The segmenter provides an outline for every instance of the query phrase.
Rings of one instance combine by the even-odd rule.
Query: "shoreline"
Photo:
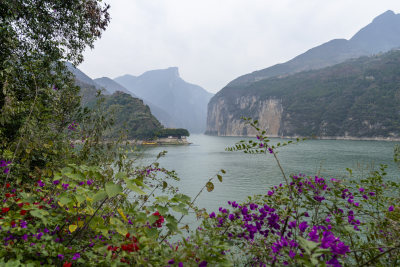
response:
[[[339,140],[360,141],[379,141],[396,142],[400,142],[400,137],[364,137],[342,136],[323,136],[315,137],[293,136],[286,136],[270,135],[267,137],[271,138],[292,139],[302,138],[306,138],[308,140]],[[237,135],[214,135],[204,134],[208,136],[223,137],[244,137],[242,138],[249,137],[256,137],[256,135],[249,135],[245,136]]]
[[[161,138],[160,138],[156,140],[147,141],[143,140],[128,140],[126,141],[130,144],[134,144],[144,146],[155,146],[174,145],[189,145],[193,143],[188,142],[186,138],[182,139]]]
[[[130,144],[129,145],[150,146],[162,146],[169,145],[173,146],[178,145],[189,145],[193,143],[188,142],[186,138],[184,139],[176,139],[164,138],[160,138],[160,139],[148,141],[142,140],[125,140],[121,142],[126,143]],[[71,142],[74,144],[80,144],[83,142],[80,140],[75,140]],[[113,140],[104,140],[100,142],[105,144],[113,142]]]

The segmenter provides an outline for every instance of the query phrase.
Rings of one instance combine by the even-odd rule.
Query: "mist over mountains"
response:
[[[142,99],[144,104],[149,106],[151,112],[165,127],[174,128],[183,128],[187,129],[192,133],[203,133],[206,127],[207,105],[213,94],[208,92],[199,86],[185,82],[179,75],[178,68],[174,67],[166,69],[148,71],[138,77],[128,74],[117,78],[113,80],[107,77],[93,79],[71,64],[67,63],[68,69],[72,72],[76,79],[76,84],[82,88],[82,101],[84,104],[90,102],[95,96],[97,90],[101,90],[103,94],[108,95],[118,92],[123,92],[137,98]]]
[[[185,128],[194,133],[203,133],[206,127],[207,105],[213,95],[201,87],[193,84],[188,83],[181,78],[177,67],[170,67],[172,68],[148,71],[137,77],[130,75],[126,75],[115,78],[114,80],[145,101],[145,103],[151,103],[167,113],[173,120],[173,127],[178,128]],[[155,111],[155,116],[158,117]]]
[[[136,96],[124,87],[113,80],[107,77],[101,77],[103,78],[98,78],[93,80],[93,82],[97,84],[99,86],[105,89],[108,93],[112,94],[118,91],[130,94],[135,97],[137,97]]]

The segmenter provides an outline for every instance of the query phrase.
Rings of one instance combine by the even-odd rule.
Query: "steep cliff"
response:
[[[222,90],[211,99],[208,106],[207,134],[229,136],[244,135],[254,135],[253,131],[246,126],[241,119],[242,116],[259,120],[261,128],[266,129],[269,136],[309,136],[332,137],[338,136],[345,137],[400,137],[400,51],[396,50],[378,56],[364,57],[318,70],[302,72],[283,77],[274,77],[251,83],[247,85],[229,86],[228,90]]]
[[[271,136],[278,136],[281,125],[281,121],[283,110],[282,102],[281,99],[277,99],[271,98],[263,100],[255,96],[243,96],[235,99],[233,105],[220,98],[216,102],[209,105],[208,116],[210,119],[208,123],[207,133],[212,135],[225,136],[254,136],[256,133],[253,128],[247,126],[240,117],[246,114],[256,119],[258,119],[261,127],[267,130],[267,134]]]

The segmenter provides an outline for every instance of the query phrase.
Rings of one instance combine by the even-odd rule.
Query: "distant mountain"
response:
[[[268,136],[310,136],[334,138],[338,137],[351,138],[400,138],[400,49],[376,56],[363,57],[318,70],[300,72],[286,77],[274,77],[258,81],[242,87],[235,87],[217,94],[209,103],[208,124],[207,133],[214,135],[240,136],[255,135],[255,131],[244,123],[241,116],[250,117],[258,120],[262,129],[266,129]]]
[[[151,103],[163,110],[173,119],[174,128],[185,128],[194,133],[201,133],[205,131],[206,123],[207,106],[208,102],[213,95],[199,86],[185,82],[179,75],[178,68],[172,67],[167,69],[155,70],[149,71],[137,77],[130,75],[126,75],[113,79],[117,82],[145,101],[145,103]]]
[[[104,88],[108,92],[112,94],[118,91],[126,93],[132,95],[133,97],[137,97],[134,93],[130,91],[115,81],[107,77],[104,77],[100,78],[94,79],[94,82],[98,84],[100,87]],[[149,106],[152,113],[165,127],[169,127],[176,128],[174,120],[170,114],[164,110],[150,102],[146,100],[143,103]],[[132,76],[130,77],[137,78],[133,76]]]
[[[104,90],[104,88],[97,83],[87,75],[79,69],[72,65],[71,63],[67,62],[66,63],[67,68],[74,76],[78,83],[83,84],[89,85],[96,88],[98,90]],[[109,94],[109,92],[105,91],[104,92],[104,93]]]
[[[317,69],[337,64],[343,62],[348,59],[376,54],[382,52],[386,52],[394,48],[400,47],[400,14],[396,14],[392,11],[387,11],[374,19],[370,24],[363,28],[353,36],[350,40],[342,39],[335,39],[321,45],[313,48],[285,63],[275,65],[271,67],[250,73],[239,77],[229,83],[226,87],[238,86],[250,83],[271,77],[284,75],[307,70]]]
[[[128,94],[132,94],[131,92],[124,87],[113,80],[107,77],[101,77],[103,78],[98,78],[93,80],[94,82],[111,94],[115,93],[117,91],[123,92]],[[133,95],[134,97],[136,96],[134,95]]]
[[[142,100],[137,98],[129,91],[111,79],[104,77],[99,79],[93,80],[83,72],[69,63],[66,63],[68,69],[75,77],[75,84],[81,88],[80,92],[81,98],[81,105],[92,109],[96,103],[96,97],[100,89],[105,99],[102,105],[102,108],[105,116],[114,121],[111,129],[105,133],[107,138],[116,138],[125,133],[128,139],[150,139],[156,136],[157,132],[163,129],[163,125],[152,115],[149,106],[145,105]]]

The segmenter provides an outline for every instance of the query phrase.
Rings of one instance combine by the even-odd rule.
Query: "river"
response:
[[[240,152],[229,152],[224,150],[239,141],[250,138],[232,137],[220,137],[201,135],[192,135],[187,139],[193,144],[185,146],[148,147],[144,149],[141,162],[145,164],[153,160],[158,153],[164,150],[168,151],[167,155],[159,160],[160,164],[167,169],[176,171],[181,180],[178,184],[181,192],[193,197],[197,194],[204,184],[221,169],[225,170],[222,183],[215,179],[215,189],[211,192],[204,191],[196,202],[199,207],[203,207],[210,211],[216,209],[220,206],[225,206],[228,200],[244,201],[248,195],[267,193],[269,186],[283,184],[283,178],[272,155],[268,154],[251,155]],[[281,163],[287,174],[294,173],[301,173],[309,175],[318,175],[329,178],[342,178],[349,174],[345,168],[351,168],[355,179],[365,176],[382,163],[388,164],[388,179],[398,179],[399,172],[393,161],[393,147],[400,142],[377,141],[331,140],[307,140],[299,143],[290,145],[279,149],[278,154]],[[277,138],[271,138],[272,143],[287,141]]]

